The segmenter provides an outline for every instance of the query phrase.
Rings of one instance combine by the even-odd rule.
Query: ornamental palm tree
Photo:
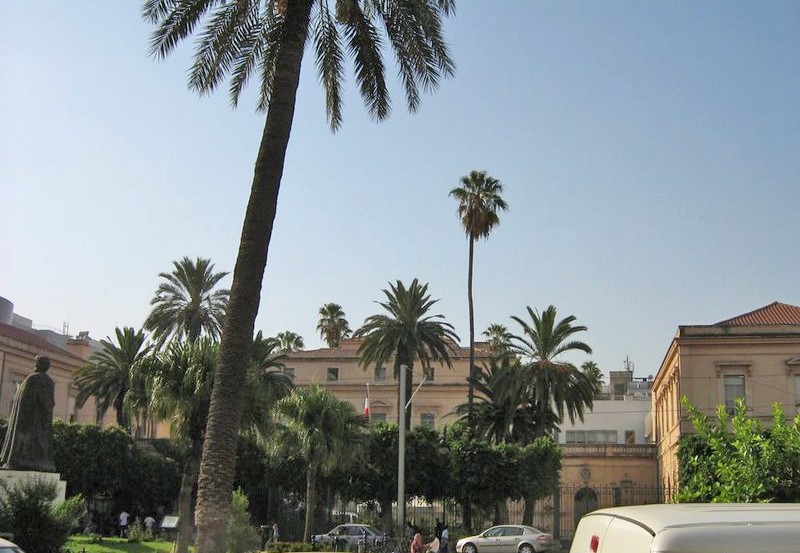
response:
[[[596,362],[589,360],[591,361],[585,361],[580,367],[582,371],[592,383],[595,396],[601,393],[604,382],[604,377],[602,372]]]
[[[277,340],[279,353],[284,353],[300,351],[304,349],[304,340],[301,336],[291,331],[285,331],[278,334],[275,339]]]
[[[515,357],[508,355],[492,356],[488,364],[480,368],[475,377],[473,384],[478,394],[473,405],[473,411],[476,435],[493,443],[529,443],[534,437],[536,432],[530,400],[530,384],[529,373],[523,368]],[[467,419],[469,404],[464,403],[456,407],[456,413]]]
[[[279,448],[288,448],[300,454],[307,464],[306,485],[306,511],[303,541],[308,542],[313,530],[313,517],[316,506],[316,488],[319,477],[328,475],[336,469],[345,469],[362,454],[362,447],[365,441],[366,418],[356,413],[352,405],[348,402],[338,400],[330,391],[313,384],[309,389],[295,388],[291,394],[277,403],[276,411],[282,422],[282,428],[273,444]]]
[[[178,261],[173,261],[173,269],[171,273],[158,273],[164,281],[159,285],[151,302],[154,307],[144,323],[144,327],[151,331],[159,349],[172,337],[179,340],[184,338],[193,343],[202,335],[207,335],[214,339],[219,338],[221,326],[228,300],[229,289],[213,289],[228,273],[224,272],[213,273],[214,265],[209,259],[199,258],[193,261],[186,256]]]
[[[76,400],[76,405],[81,408],[90,396],[95,396],[97,401],[98,415],[102,416],[111,405],[115,408],[117,424],[130,433],[131,428],[128,412],[125,406],[125,399],[131,387],[131,369],[149,355],[151,346],[144,346],[145,336],[142,330],[136,331],[128,326],[122,329],[115,327],[116,345],[108,337],[101,341],[102,350],[90,356],[91,364],[78,369],[73,376],[79,390]]]
[[[449,195],[457,200],[459,204],[457,211],[469,241],[467,294],[468,298],[470,340],[469,345],[469,352],[468,417],[468,421],[471,416],[474,399],[475,353],[473,284],[474,242],[479,239],[488,237],[492,230],[499,222],[498,211],[505,211],[508,207],[506,202],[502,198],[503,186],[499,180],[487,175],[486,171],[472,171],[467,175],[463,176],[460,181],[461,186],[451,190]]]
[[[499,324],[491,324],[482,334],[488,339],[490,351],[496,355],[503,355],[509,348],[511,335],[505,325]]]
[[[406,366],[407,383],[406,397],[402,402],[398,396],[398,405],[405,405],[410,401],[413,388],[413,368],[415,360],[419,360],[424,371],[429,371],[432,362],[438,362],[451,367],[450,355],[455,349],[458,339],[451,324],[442,321],[443,315],[428,315],[429,310],[439,300],[431,300],[427,292],[428,284],[420,285],[416,278],[407,288],[399,279],[393,286],[390,282],[390,290],[382,290],[387,299],[383,302],[376,302],[387,311],[389,315],[383,314],[372,315],[366,319],[363,326],[356,331],[355,336],[365,338],[359,347],[360,363],[365,369],[368,365],[383,366],[389,359],[394,358],[394,372],[397,377],[401,366]],[[410,410],[406,410],[405,419],[406,427],[410,427]],[[398,410],[398,425],[401,418]]]
[[[163,59],[200,26],[194,64],[189,75],[189,86],[201,94],[209,93],[230,75],[229,96],[234,107],[253,72],[259,73],[259,108],[266,110],[266,122],[258,152],[234,273],[229,309],[222,338],[220,359],[201,470],[197,517],[198,531],[197,553],[215,553],[224,549],[224,538],[234,473],[234,458],[229,454],[236,438],[241,407],[247,343],[252,339],[292,122],[305,45],[312,42],[318,68],[325,91],[328,119],[333,130],[341,125],[342,85],[347,52],[353,56],[356,80],[371,115],[379,121],[388,116],[390,108],[382,49],[385,42],[394,50],[408,106],[414,112],[420,104],[419,89],[434,90],[442,78],[451,76],[455,69],[442,33],[442,19],[454,11],[454,0],[375,1],[369,0],[268,0],[220,2],[212,0],[144,0],[143,17],[156,26],[151,42],[151,53]]]
[[[571,315],[557,322],[557,309],[551,305],[540,314],[530,307],[526,307],[532,324],[516,316],[511,317],[522,327],[523,336],[512,335],[511,351],[520,357],[523,365],[530,374],[533,395],[531,399],[535,413],[544,420],[553,420],[555,424],[548,426],[539,424],[537,435],[553,434],[559,430],[557,424],[563,421],[565,412],[573,424],[576,417],[582,421],[584,410],[593,406],[594,386],[587,376],[573,365],[559,360],[559,356],[570,351],[582,351],[590,355],[593,351],[585,342],[570,339],[575,333],[587,330],[585,326],[571,324],[577,319]],[[555,419],[550,415],[556,413]]]
[[[193,342],[171,342],[166,349],[138,366],[134,378],[146,382],[148,409],[151,415],[170,422],[171,434],[186,447],[178,505],[179,525],[175,549],[176,553],[186,553],[191,542],[192,528],[192,494],[198,475],[214,379],[214,372],[218,359],[219,345],[208,337],[202,337]],[[248,426],[263,429],[269,419],[268,415],[277,400],[288,394],[291,384],[284,375],[271,369],[279,366],[273,352],[276,345],[269,339],[265,342],[259,333],[253,342],[249,351],[250,359],[246,379],[248,393],[243,423]]]
[[[351,333],[349,325],[341,306],[335,303],[326,303],[319,309],[319,321],[316,329],[320,332],[321,339],[322,337],[331,349],[337,347],[341,339],[349,337]]]

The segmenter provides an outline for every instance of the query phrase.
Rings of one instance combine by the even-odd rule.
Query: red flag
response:
[[[370,415],[370,409],[369,398],[368,395],[365,399],[364,408],[364,414],[368,419]]]

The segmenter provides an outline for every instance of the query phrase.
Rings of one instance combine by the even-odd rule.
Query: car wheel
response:
[[[462,549],[462,553],[477,553],[477,547],[472,543],[468,543],[464,545]]]
[[[533,547],[529,544],[522,544],[519,548],[519,553],[535,553],[535,551]]]

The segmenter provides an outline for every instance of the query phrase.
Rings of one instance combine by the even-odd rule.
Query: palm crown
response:
[[[486,171],[472,171],[460,180],[461,186],[451,190],[449,194],[459,202],[458,213],[466,233],[470,238],[475,240],[488,237],[492,230],[499,222],[498,211],[504,211],[508,209],[508,205],[502,198],[503,186],[500,181],[488,175]]]
[[[429,310],[439,300],[432,300],[427,292],[428,284],[422,285],[415,278],[407,288],[400,280],[390,286],[390,290],[382,290],[387,299],[383,302],[376,302],[389,313],[372,315],[366,319],[364,324],[354,335],[365,338],[359,348],[360,360],[363,367],[373,364],[380,367],[393,357],[396,376],[401,366],[406,365],[407,384],[406,397],[403,403],[410,401],[413,385],[413,365],[416,358],[420,361],[424,370],[428,371],[432,362],[439,362],[451,366],[450,353],[455,349],[458,339],[451,325],[443,321],[443,315],[428,315]],[[410,424],[409,413],[406,417],[406,426]]]
[[[321,336],[331,348],[337,347],[342,338],[346,338],[352,333],[348,322],[345,317],[345,314],[340,305],[333,303],[326,303],[319,309],[319,320],[317,328]]]
[[[408,4],[394,1],[378,2],[371,0],[294,0],[235,2],[172,0],[145,0],[142,17],[157,26],[151,40],[151,53],[159,57],[167,56],[178,43],[202,25],[195,50],[194,63],[189,73],[189,87],[201,93],[213,91],[225,78],[230,77],[228,91],[231,104],[237,105],[243,89],[255,72],[259,73],[259,110],[268,107],[278,71],[282,42],[287,33],[298,32],[292,28],[294,10],[301,12],[307,19],[308,28],[302,30],[309,35],[314,49],[317,70],[326,93],[327,114],[332,129],[338,129],[342,120],[342,87],[346,54],[351,53],[359,90],[372,116],[380,121],[390,114],[390,104],[382,48],[386,41],[394,51],[409,110],[416,111],[420,101],[420,88],[427,91],[435,89],[442,77],[452,76],[454,69],[442,31],[442,18],[454,12],[454,0],[417,0]]]
[[[577,416],[582,420],[584,409],[593,405],[594,385],[587,377],[572,364],[557,360],[561,354],[571,351],[582,351],[590,355],[593,351],[586,343],[571,338],[575,333],[587,330],[585,326],[571,324],[577,319],[571,315],[557,322],[557,312],[555,306],[550,306],[540,314],[527,306],[531,324],[516,316],[511,317],[522,327],[523,336],[512,335],[511,351],[520,357],[524,367],[528,370],[531,383],[533,409],[538,419],[537,426],[549,433],[558,430],[558,424],[566,413],[573,423]]]
[[[179,261],[173,261],[173,272],[158,274],[164,281],[158,287],[151,303],[154,307],[144,323],[145,328],[151,331],[159,347],[172,338],[179,340],[185,338],[191,342],[195,341],[204,333],[213,339],[219,338],[222,322],[226,311],[229,289],[213,289],[228,273],[224,272],[213,273],[214,265],[209,259],[198,258],[193,261],[185,256]]]

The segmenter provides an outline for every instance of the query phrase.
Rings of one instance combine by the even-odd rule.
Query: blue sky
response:
[[[388,281],[422,279],[466,345],[468,338],[466,295],[467,243],[448,193],[470,169],[485,170],[503,182],[510,209],[489,239],[476,246],[475,291],[477,331],[499,321],[518,331],[509,317],[552,304],[590,328],[582,338],[596,350],[593,358],[605,371],[620,369],[626,355],[635,362],[637,377],[655,373],[679,324],[709,324],[777,301],[800,303],[800,2],[461,1],[445,28],[458,71],[412,115],[404,109],[402,91],[394,81],[392,118],[380,125],[371,121],[348,76],[343,128],[331,135],[312,57],[306,57],[257,324],[267,335],[288,329],[303,335],[309,349],[322,344],[315,330],[319,306],[331,300],[341,304],[354,328],[374,312]],[[200,98],[184,85],[192,51],[189,42],[165,62],[147,57],[149,26],[138,16],[138,2],[87,1],[47,3],[12,1],[0,3],[0,260],[0,295],[14,302],[16,312],[44,325],[89,331],[97,339],[113,333],[114,326],[141,326],[161,272],[183,255],[210,257],[219,270],[232,270],[263,119],[250,92],[233,111],[224,91]]]

